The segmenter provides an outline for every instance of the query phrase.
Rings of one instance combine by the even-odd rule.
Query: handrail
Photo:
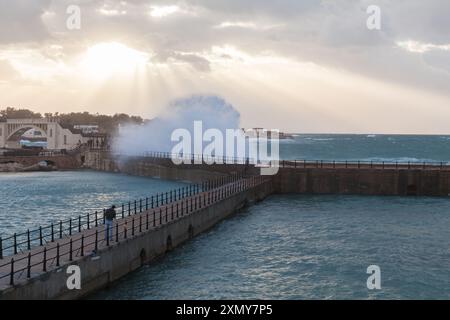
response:
[[[190,154],[150,151],[139,153],[118,153],[110,152],[111,155],[119,157],[134,157],[167,159],[190,160],[202,160],[202,163],[209,161],[213,163],[236,164],[265,164],[277,166],[282,168],[287,167],[300,167],[303,165],[320,167],[324,165],[345,166],[351,166],[355,165],[364,166],[389,166],[426,167],[450,167],[450,161],[407,161],[385,160],[336,160],[314,159],[297,159],[261,160],[255,160],[254,158],[244,157],[213,156],[201,154]],[[220,163],[216,161],[220,159]]]
[[[52,242],[56,239],[88,228],[92,225],[97,226],[104,223],[104,215],[105,209],[63,220],[57,221],[45,226],[40,226],[35,229],[29,229],[25,232],[17,233],[7,236],[0,236],[0,259],[11,253],[15,254],[29,250],[34,246],[38,245],[42,245],[46,242]],[[118,206],[119,210],[118,215],[121,218],[152,208],[188,197],[220,186],[233,179],[237,179],[242,177],[242,175],[234,175],[232,176],[219,178],[202,182],[198,184],[192,184],[165,192],[157,193],[148,197],[134,200],[127,203],[123,203]]]

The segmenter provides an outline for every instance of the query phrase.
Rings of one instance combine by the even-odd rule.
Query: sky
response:
[[[0,0],[0,109],[9,106],[27,108],[41,112],[58,112],[85,111],[112,114],[122,112],[152,118],[163,112],[171,101],[193,95],[218,95],[233,105],[240,114],[242,127],[262,127],[293,132],[324,133],[379,133],[450,134],[450,0],[277,0],[188,0],[172,1],[130,0],[126,1],[92,0]],[[367,21],[375,16],[367,8],[374,5],[380,9],[379,28],[368,28]]]

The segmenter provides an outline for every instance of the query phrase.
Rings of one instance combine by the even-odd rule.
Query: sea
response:
[[[93,295],[87,299],[362,299],[450,299],[450,199],[435,197],[402,197],[319,195],[273,195],[265,200],[238,213],[169,253],[157,261],[145,266]],[[77,171],[13,173],[0,173],[0,234],[4,236],[104,208],[108,206],[184,186],[185,182],[175,182],[110,173],[81,170]],[[450,136],[298,134],[281,142],[280,151],[282,159],[436,162],[450,162]],[[373,265],[379,269],[380,289],[368,289],[368,281]]]

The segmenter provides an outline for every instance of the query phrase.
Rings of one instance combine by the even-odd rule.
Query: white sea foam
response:
[[[121,128],[120,132],[114,141],[113,148],[115,152],[129,154],[138,154],[144,151],[151,151],[170,152],[175,143],[171,141],[171,135],[174,130],[180,128],[188,130],[193,137],[194,121],[202,121],[203,131],[213,128],[221,131],[225,135],[226,129],[236,129],[240,128],[240,114],[233,106],[220,97],[195,95],[187,98],[174,101],[165,108],[164,112],[144,125],[127,125]]]

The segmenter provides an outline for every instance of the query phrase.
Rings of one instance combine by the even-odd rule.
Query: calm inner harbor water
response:
[[[224,221],[212,229],[173,251],[156,263],[146,266],[90,298],[96,299],[403,299],[450,298],[450,224],[449,203],[448,199],[430,198],[284,195],[272,197]],[[371,291],[366,288],[367,267],[374,264],[381,268],[381,291]]]

